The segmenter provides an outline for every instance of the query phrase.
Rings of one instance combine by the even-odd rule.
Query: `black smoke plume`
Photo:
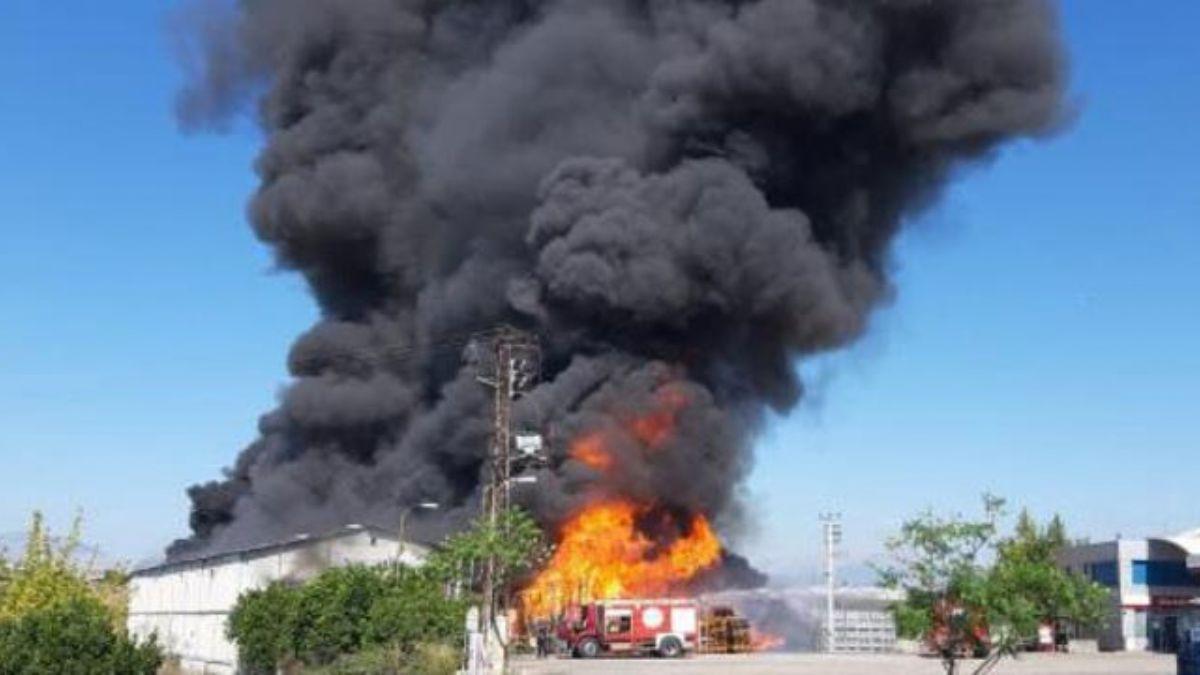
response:
[[[295,342],[287,361],[294,380],[260,424],[260,434],[219,481],[192,487],[191,537],[172,547],[176,557],[352,522],[395,523],[406,506],[429,499],[444,505],[441,513],[412,520],[430,536],[475,513],[488,434],[489,394],[463,359],[460,336],[506,322],[538,333],[545,349],[543,384],[517,403],[518,422],[551,438],[552,462],[538,487],[517,494],[549,526],[587,499],[614,494],[736,523],[738,486],[751,467],[751,444],[767,410],[788,411],[803,397],[796,360],[850,343],[866,329],[872,309],[889,298],[889,247],[901,224],[929,205],[960,168],[988,157],[1005,141],[1050,133],[1062,122],[1065,65],[1053,6],[1030,0],[246,0],[209,0],[181,8],[180,52],[190,77],[178,100],[178,116],[189,129],[219,128],[252,105],[266,142],[255,165],[262,182],[247,209],[255,234],[275,252],[279,266],[302,274],[321,310],[321,320]],[[661,448],[647,449],[636,435],[618,438],[619,470],[600,473],[567,456],[567,440],[651,408],[666,387],[687,402],[677,413],[677,432]]]

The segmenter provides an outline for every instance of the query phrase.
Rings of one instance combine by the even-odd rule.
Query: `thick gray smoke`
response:
[[[538,333],[546,351],[542,384],[516,404],[520,424],[547,434],[553,459],[539,486],[516,495],[551,526],[595,495],[619,494],[677,512],[737,521],[737,488],[751,466],[751,443],[767,409],[787,411],[803,396],[796,360],[848,344],[866,329],[872,309],[889,298],[889,246],[901,224],[932,202],[956,171],[1013,138],[1046,134],[1062,121],[1065,68],[1053,6],[1033,0],[248,0],[235,5],[215,0],[183,8],[181,49],[191,76],[177,103],[180,119],[190,128],[219,127],[253,103],[266,141],[256,166],[262,182],[248,209],[254,232],[276,252],[278,263],[305,276],[323,318],[295,342],[288,361],[294,380],[224,479],[191,488],[193,538],[175,544],[174,555],[238,545],[353,522],[395,523],[405,506],[434,499],[444,510],[412,521],[431,535],[475,513],[488,427],[489,394],[463,360],[461,336],[505,321]],[[609,434],[617,469],[600,471],[568,456],[569,439],[600,429]],[[661,442],[630,431],[628,420],[662,406],[664,397],[683,404],[670,408],[678,432]]]

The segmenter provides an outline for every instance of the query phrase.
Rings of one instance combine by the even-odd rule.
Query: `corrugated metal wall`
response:
[[[263,587],[276,580],[308,580],[326,568],[351,564],[374,565],[395,562],[400,548],[396,540],[368,530],[358,529],[307,542],[299,541],[244,553],[156,568],[135,573],[130,584],[130,608],[128,626],[132,634],[144,638],[155,632],[167,652],[179,658],[187,673],[223,674],[236,672],[236,646],[225,637],[225,622],[240,594]],[[419,545],[405,544],[401,561],[411,565],[420,564],[428,551]]]

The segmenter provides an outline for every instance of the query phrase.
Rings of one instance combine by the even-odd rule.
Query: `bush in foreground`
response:
[[[153,675],[162,663],[162,655],[154,640],[140,644],[112,628],[108,609],[96,598],[76,597],[28,612],[17,618],[0,622],[0,675]]]
[[[227,635],[238,644],[241,666],[251,673],[271,674],[282,668],[323,668],[317,672],[345,675],[360,673],[396,673],[434,675],[455,672],[465,634],[464,622],[469,604],[482,601],[476,594],[483,588],[482,571],[491,564],[495,592],[502,593],[514,579],[528,572],[548,554],[540,527],[526,512],[512,508],[495,521],[480,519],[470,528],[445,540],[421,567],[386,566],[377,568],[354,567],[329,569],[302,587],[280,583],[241,596],[227,624]]]
[[[459,650],[449,645],[436,643],[419,644],[407,651],[394,647],[378,647],[354,654],[341,657],[330,665],[304,671],[313,675],[451,675],[459,670]]]
[[[430,570],[399,567],[352,567],[328,569],[307,585],[295,586],[279,583],[242,595],[230,616],[227,633],[238,645],[242,666],[254,673],[274,673],[279,666],[295,662],[311,667],[322,666],[349,668],[358,663],[373,663],[394,654],[394,663],[406,663],[404,673],[426,671],[416,669],[409,661],[441,644],[457,645],[461,641],[466,602],[445,597],[442,581]],[[321,672],[340,673],[393,672],[377,664],[375,670],[365,666],[357,670],[330,670]]]
[[[96,580],[76,561],[82,521],[78,517],[67,537],[56,540],[46,527],[40,513],[34,512],[25,548],[20,558],[9,562],[0,555],[0,675],[138,675],[155,673],[161,662],[161,653],[154,641],[139,643],[129,638],[125,628],[126,606],[126,577],[120,570],[110,570]]]

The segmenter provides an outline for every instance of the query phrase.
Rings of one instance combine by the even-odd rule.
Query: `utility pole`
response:
[[[824,513],[820,515],[822,525],[825,560],[826,605],[824,633],[825,641],[825,651],[831,653],[836,651],[835,597],[836,589],[836,546],[840,543],[842,534],[841,519],[841,513]]]
[[[513,400],[536,384],[540,369],[540,347],[535,335],[505,325],[476,336],[475,343],[479,369],[477,380],[493,389],[493,414],[490,444],[485,470],[486,477],[483,492],[483,513],[491,526],[496,527],[501,513],[509,508],[513,466],[511,414]],[[481,614],[482,629],[485,642],[492,642],[497,608],[496,597],[496,573],[494,556],[490,556],[485,566],[483,585],[484,602]]]

